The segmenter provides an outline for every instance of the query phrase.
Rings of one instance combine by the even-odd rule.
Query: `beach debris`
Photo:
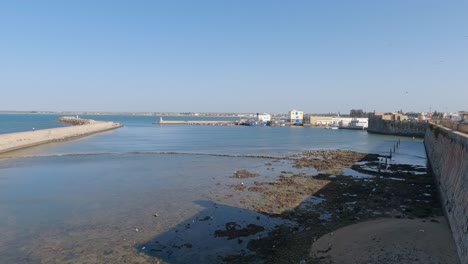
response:
[[[159,217],[159,214],[158,213],[154,213],[153,216],[155,217]]]
[[[134,229],[136,230],[134,231],[139,232],[139,229],[137,228]]]

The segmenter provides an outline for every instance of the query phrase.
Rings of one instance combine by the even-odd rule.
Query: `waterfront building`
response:
[[[289,113],[288,118],[289,116],[289,122],[296,124],[302,124],[303,122],[303,111],[293,110],[292,109]]]
[[[271,121],[271,115],[269,114],[263,113],[265,114],[258,114],[257,112],[257,121],[263,123],[265,123]]]
[[[305,123],[308,123],[313,126],[327,126],[332,125],[332,121],[333,117],[331,116],[309,116],[307,122]]]
[[[308,123],[313,126],[326,126],[324,127],[333,126],[345,127],[352,126],[356,126],[363,127],[367,128],[368,124],[368,118],[360,118],[342,117],[338,116],[334,117],[330,116],[309,116],[308,119],[307,123]]]
[[[360,129],[364,130],[368,128],[368,118],[353,118],[355,119],[351,120],[347,126],[340,125],[340,128],[353,129]]]

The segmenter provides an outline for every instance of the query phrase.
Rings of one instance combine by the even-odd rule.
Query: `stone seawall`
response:
[[[423,121],[412,121],[404,120],[406,121],[388,120],[382,120],[380,117],[374,116],[369,117],[368,132],[372,133],[393,135],[414,137],[418,137],[422,138],[424,137],[427,126],[428,123]]]
[[[0,153],[2,153],[19,149],[51,142],[69,140],[75,138],[84,136],[109,130],[121,127],[123,125],[112,122],[100,122],[96,121],[90,124],[56,128],[14,133],[2,134],[0,136]]]
[[[464,123],[448,121],[449,120],[444,120],[442,121],[438,121],[438,124],[455,131],[458,131],[463,133],[468,134],[468,124]]]
[[[450,225],[451,229],[457,248],[461,263],[468,263],[468,135],[460,132],[456,132],[440,126],[429,124],[425,137],[424,143],[426,148],[427,155],[437,182],[445,213]]]

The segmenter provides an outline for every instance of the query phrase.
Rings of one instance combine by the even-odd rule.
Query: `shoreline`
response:
[[[35,146],[55,142],[67,141],[103,132],[119,128],[124,126],[118,123],[90,120],[86,120],[87,124],[46,129],[0,134],[0,153],[4,153],[12,151]]]
[[[276,180],[262,180],[255,171],[237,171],[231,178],[239,180],[227,186],[234,192],[229,197],[240,199],[240,206],[269,217],[293,221],[294,225],[280,225],[269,231],[266,236],[262,235],[247,242],[247,247],[254,255],[238,254],[224,256],[223,260],[229,263],[253,263],[260,259],[268,263],[309,263],[320,264],[343,263],[362,263],[377,260],[375,263],[393,264],[396,259],[410,260],[414,263],[458,263],[455,245],[441,208],[432,175],[425,166],[394,163],[378,172],[380,155],[338,150],[333,151],[315,150],[292,156],[291,170],[281,171]],[[317,175],[304,174],[293,170],[303,168],[317,168]],[[267,162],[265,166],[272,171],[276,164]],[[249,231],[248,227],[227,231]],[[358,240],[354,250],[348,250],[349,245],[355,245]],[[434,242],[430,245],[424,243],[429,239]],[[440,250],[434,252],[434,246]],[[252,230],[251,236],[257,234]]]

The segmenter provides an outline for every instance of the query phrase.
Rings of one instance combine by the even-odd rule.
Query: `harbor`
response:
[[[380,252],[376,246],[415,240],[413,247],[422,263],[427,263],[429,257],[444,263],[456,263],[456,251],[447,222],[443,218],[436,187],[426,167],[425,150],[421,139],[402,138],[396,141],[394,136],[377,135],[353,131],[334,133],[312,126],[263,129],[244,129],[240,127],[187,125],[191,123],[209,124],[242,121],[238,118],[217,117],[206,121],[188,117],[163,117],[187,126],[153,125],[155,116],[83,116],[83,120],[70,117],[62,120],[74,125],[64,129],[82,129],[111,119],[125,127],[103,135],[83,138],[63,144],[51,144],[9,153],[0,163],[5,189],[2,198],[8,204],[0,212],[8,217],[0,221],[2,236],[0,252],[6,263],[21,263],[23,255],[28,254],[31,263],[50,262],[85,263],[119,263],[132,261],[136,263],[254,263],[259,259],[269,263],[316,263],[317,258],[334,260],[339,257],[341,245],[360,245],[348,259],[356,260],[368,256],[368,252]],[[403,222],[407,230],[426,230],[418,233],[392,231],[396,240],[385,240],[379,230],[400,230]],[[423,241],[439,241],[436,246],[443,249],[444,255],[433,254]],[[377,244],[358,227],[361,222],[372,230],[372,234],[382,239]],[[383,254],[371,256],[390,256],[400,252],[397,248],[388,246]],[[330,232],[351,238],[334,240]],[[356,225],[356,233],[349,234],[348,225]],[[19,116],[4,116],[4,121],[17,120]],[[57,125],[64,124],[56,121],[59,116],[47,116]],[[16,133],[40,133],[43,129]],[[376,215],[387,220],[374,222]],[[440,141],[444,134],[436,129]],[[28,188],[42,183],[42,188]],[[403,257],[415,256],[405,251]],[[258,122],[268,118],[259,115]],[[17,249],[16,244],[22,244],[24,249]],[[39,120],[43,116],[31,115]],[[363,238],[355,243],[354,238]]]

